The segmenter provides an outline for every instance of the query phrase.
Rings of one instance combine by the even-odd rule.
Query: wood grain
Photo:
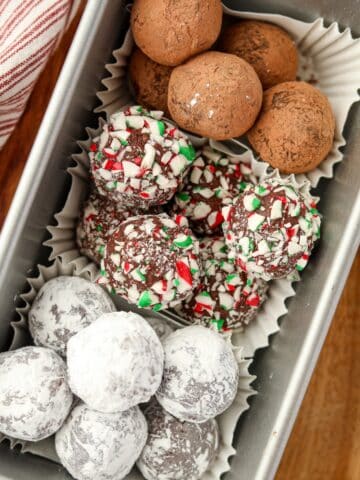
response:
[[[360,252],[354,264],[335,316],[328,336],[278,472],[276,480],[360,480],[360,311],[359,307],[360,289]],[[40,78],[28,104],[24,115],[11,138],[0,153],[0,227],[3,222],[51,94],[79,19],[79,13]]]

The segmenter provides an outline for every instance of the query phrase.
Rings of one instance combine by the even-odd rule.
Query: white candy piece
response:
[[[67,358],[68,366],[69,384],[73,392],[91,408],[103,412],[121,412],[141,403],[147,402],[156,392],[162,379],[164,354],[160,340],[147,321],[137,314],[132,312],[115,312],[106,314],[71,338],[68,344]]]
[[[129,473],[144,447],[147,437],[147,424],[144,416],[138,407],[135,407],[120,413],[103,413],[91,410],[83,404],[76,406],[62,427],[55,436],[55,447],[61,462],[73,477],[78,480],[121,480]]]
[[[62,356],[66,356],[66,344],[71,337],[90,324],[103,314],[116,310],[111,298],[101,287],[82,278],[69,276],[61,276],[50,280],[44,284],[38,293],[31,307],[29,314],[29,329],[36,345],[48,347],[53,349]]]
[[[27,441],[39,441],[54,434],[61,426],[69,413],[73,400],[72,394],[67,383],[66,374],[66,366],[63,360],[52,349],[30,346],[0,354],[0,432],[16,439]]]
[[[156,396],[163,408],[180,420],[197,423],[201,423],[222,413],[231,405],[236,395],[238,382],[238,366],[230,344],[226,341],[216,332],[201,326],[191,326],[176,331],[167,337],[163,343],[165,358],[163,379]]]

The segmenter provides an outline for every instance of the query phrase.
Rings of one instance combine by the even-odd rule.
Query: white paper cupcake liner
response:
[[[297,180],[301,182],[303,178],[307,178],[313,187],[317,186],[321,178],[332,178],[334,165],[342,160],[343,156],[339,149],[346,143],[342,134],[349,111],[353,103],[359,100],[358,90],[360,85],[360,39],[353,39],[349,28],[341,32],[339,26],[336,22],[327,27],[324,26],[324,20],[320,18],[311,23],[303,22],[292,18],[274,14],[265,14],[232,10],[224,6],[224,12],[234,17],[267,21],[282,27],[290,33],[296,42],[300,53],[300,64],[298,74],[299,79],[312,83],[327,96],[333,108],[336,120],[336,127],[334,143],[331,151],[326,159],[315,169],[309,173],[297,175]],[[122,46],[113,52],[115,63],[105,65],[110,76],[102,81],[105,89],[97,94],[101,104],[95,112],[105,112],[107,116],[132,101],[127,74],[127,67],[134,43],[129,30]],[[227,141],[228,145],[238,146],[239,142],[235,139]],[[265,170],[271,171],[271,167],[265,162],[261,162]],[[260,163],[260,159],[253,154],[253,163]],[[201,141],[200,137],[190,135],[191,140]],[[247,144],[246,148],[251,149]]]
[[[239,366],[239,384],[237,394],[234,402],[228,410],[217,418],[219,426],[221,438],[218,455],[208,471],[203,475],[202,480],[218,480],[222,474],[230,469],[230,457],[236,453],[232,445],[236,425],[242,413],[249,408],[248,398],[257,392],[250,386],[256,377],[249,374],[250,361],[243,359],[242,348],[235,348],[234,352]],[[28,292],[19,296],[24,301],[24,306],[16,310],[20,319],[12,323],[14,334],[11,350],[30,344],[30,336],[27,330],[27,318],[32,303],[41,287],[51,279],[63,275],[80,276],[88,280],[94,280],[93,264],[88,262],[84,264],[83,258],[79,257],[66,262],[57,258],[50,267],[38,266],[39,274],[33,278],[27,278]],[[55,450],[53,436],[38,442],[30,442],[20,441],[0,434],[0,442],[8,439],[11,448],[19,447],[22,453],[31,453],[59,463],[60,462]],[[129,480],[135,480],[143,477],[135,470],[125,478]],[[142,310],[142,315],[160,318],[158,314]]]

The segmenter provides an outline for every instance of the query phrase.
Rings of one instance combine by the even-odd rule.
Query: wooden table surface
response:
[[[360,480],[360,309],[359,305],[360,293],[360,251],[353,266],[314,374],[312,379],[278,472],[275,480]],[[25,113],[11,138],[0,153],[0,228],[3,222],[51,94],[78,22],[79,13],[40,78],[27,106]]]

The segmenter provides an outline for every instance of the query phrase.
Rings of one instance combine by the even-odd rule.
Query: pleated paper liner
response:
[[[331,151],[327,158],[314,170],[308,173],[297,175],[297,179],[300,183],[306,177],[313,188],[317,186],[321,178],[332,178],[334,165],[342,160],[342,154],[338,149],[346,144],[342,134],[349,111],[353,103],[359,100],[358,90],[360,85],[360,39],[353,39],[349,28],[341,32],[336,22],[325,28],[324,21],[321,17],[312,23],[303,22],[289,17],[279,15],[235,11],[224,6],[224,12],[234,17],[267,21],[282,27],[290,33],[296,42],[300,53],[300,62],[298,78],[313,84],[327,96],[333,108],[336,120],[336,129],[334,143]],[[127,67],[134,44],[130,30],[126,35],[123,45],[113,52],[114,63],[105,65],[110,75],[102,81],[105,89],[97,94],[101,104],[95,111],[100,112],[105,112],[107,116],[129,103],[135,103],[132,98],[127,75]],[[190,135],[191,139],[199,139],[199,137]],[[263,162],[265,169],[269,164]]]
[[[221,436],[220,448],[217,457],[207,472],[203,475],[202,480],[219,480],[220,476],[230,469],[229,460],[236,452],[232,446],[235,428],[242,413],[249,408],[248,398],[257,392],[250,386],[256,377],[250,375],[248,369],[251,362],[243,359],[242,348],[235,348],[234,352],[239,366],[239,385],[237,394],[234,402],[228,410],[217,418]],[[50,267],[38,266],[38,275],[33,278],[27,278],[28,291],[20,296],[25,305],[17,310],[20,319],[12,323],[15,334],[12,342],[11,349],[17,348],[30,344],[30,337],[27,331],[27,318],[32,303],[41,287],[50,279],[63,275],[80,276],[88,280],[94,280],[94,271],[93,264],[84,262],[84,258],[79,257],[66,262],[57,258]],[[39,442],[24,442],[0,434],[0,441],[9,440],[11,448],[19,447],[23,453],[31,453],[59,463],[54,446],[54,437],[50,437]],[[126,478],[130,480],[141,479],[141,475],[135,470]],[[145,316],[160,317],[155,313],[143,310],[140,312]],[[127,309],[137,310],[126,304]],[[118,309],[123,309],[121,304]]]

